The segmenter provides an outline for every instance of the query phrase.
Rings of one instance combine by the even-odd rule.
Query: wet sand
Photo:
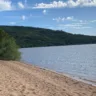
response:
[[[61,74],[56,73],[48,70],[44,69],[31,65],[30,65],[15,61],[0,61],[0,96],[96,96],[96,86],[94,86],[84,83],[80,81],[75,80],[70,77],[65,76]]]

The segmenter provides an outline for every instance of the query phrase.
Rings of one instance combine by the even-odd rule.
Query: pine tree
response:
[[[9,35],[7,35],[9,34],[0,29],[0,60],[20,60],[20,52],[18,50],[19,47],[17,45],[14,38]]]

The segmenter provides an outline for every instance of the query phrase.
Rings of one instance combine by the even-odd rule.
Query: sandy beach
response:
[[[96,86],[94,86],[72,79],[69,77],[44,69],[31,65],[30,65],[15,61],[0,61],[0,96],[96,96]]]

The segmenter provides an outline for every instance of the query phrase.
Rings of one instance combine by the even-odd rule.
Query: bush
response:
[[[7,33],[0,29],[0,60],[20,60],[20,52],[18,50],[19,47],[17,45],[14,38],[8,35]]]

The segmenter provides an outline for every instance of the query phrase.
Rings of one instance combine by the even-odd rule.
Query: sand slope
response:
[[[12,61],[0,61],[0,96],[96,96],[96,87],[94,87],[90,85],[85,84],[81,82],[75,81],[77,80],[72,80],[72,79],[62,75],[58,74],[57,73],[42,69],[41,68],[29,65],[18,62]]]

